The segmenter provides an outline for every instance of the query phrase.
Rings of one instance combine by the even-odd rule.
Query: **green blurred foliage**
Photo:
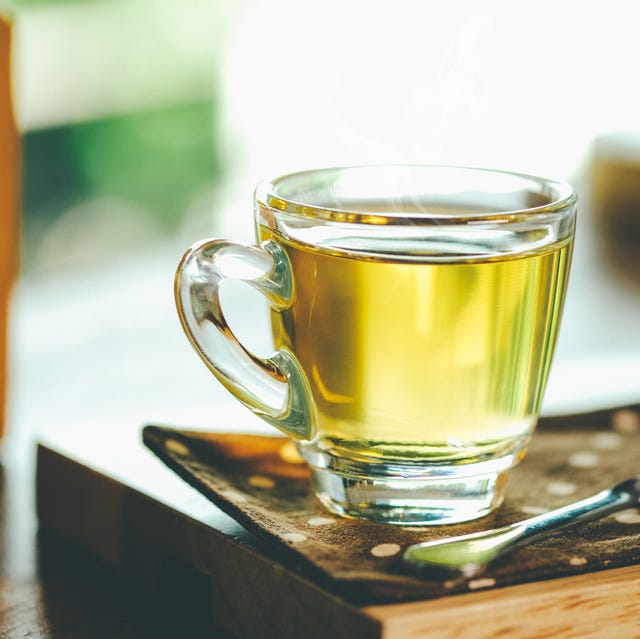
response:
[[[200,188],[218,179],[220,170],[215,153],[214,127],[215,107],[213,101],[172,106],[61,127],[29,132],[23,137],[23,209],[25,233],[45,227],[74,203],[90,197],[113,197],[144,206],[168,232],[179,224],[190,201]]]

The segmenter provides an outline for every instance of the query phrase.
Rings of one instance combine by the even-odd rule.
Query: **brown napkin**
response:
[[[309,485],[309,474],[290,441],[282,437],[192,432],[157,426],[144,427],[143,442],[171,468],[224,511],[265,540],[270,551],[312,579],[356,603],[403,601],[558,577],[640,562],[640,511],[628,510],[546,539],[492,564],[479,578],[453,579],[430,573],[416,574],[402,562],[402,553],[409,544],[506,525],[588,496],[640,472],[640,405],[608,411],[542,420],[524,461],[509,474],[506,501],[496,513],[471,523],[436,527],[402,527],[341,518],[326,511],[315,498]]]

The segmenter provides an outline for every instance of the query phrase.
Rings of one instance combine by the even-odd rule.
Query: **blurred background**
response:
[[[172,276],[182,252],[195,240],[213,235],[252,240],[252,191],[257,181],[293,170],[330,165],[388,162],[446,163],[501,168],[570,180],[581,200],[578,239],[566,310],[545,409],[548,413],[640,401],[640,85],[637,81],[639,5],[633,0],[608,3],[561,0],[516,3],[505,0],[299,2],[282,0],[18,0],[13,3],[13,65],[15,106],[22,144],[22,257],[11,317],[9,431],[19,434],[42,426],[137,416],[142,420],[206,425],[220,419],[217,406],[235,406],[194,355],[179,327],[172,299]],[[256,350],[269,349],[266,328],[255,328],[254,293],[229,290],[230,320]]]

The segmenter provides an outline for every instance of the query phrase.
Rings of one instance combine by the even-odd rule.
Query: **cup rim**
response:
[[[369,164],[333,166],[289,172],[272,179],[263,180],[257,186],[254,193],[254,201],[271,209],[300,218],[325,220],[337,222],[368,224],[416,224],[420,225],[441,224],[475,224],[485,222],[518,222],[542,216],[559,216],[574,209],[577,203],[577,196],[573,188],[568,182],[514,171],[460,165],[399,163],[395,164]],[[414,212],[402,211],[350,210],[346,207],[322,206],[277,193],[278,186],[288,181],[313,175],[358,171],[403,170],[402,169],[440,171],[499,176],[510,178],[538,186],[541,191],[546,190],[554,195],[546,204],[534,206],[490,211],[468,212],[461,214],[434,211]]]

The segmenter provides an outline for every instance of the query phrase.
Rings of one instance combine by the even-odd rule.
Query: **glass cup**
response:
[[[212,373],[249,409],[293,438],[309,466],[316,495],[329,510],[342,515],[396,524],[443,524],[470,520],[487,514],[503,501],[507,471],[523,457],[537,420],[558,331],[568,275],[575,224],[576,198],[569,184],[507,172],[456,167],[403,165],[321,169],[290,174],[259,185],[255,194],[256,246],[219,239],[206,239],[189,248],[177,270],[175,288],[178,312],[189,340]],[[230,330],[220,304],[219,289],[225,279],[245,280],[269,299],[275,353],[264,360],[247,351]]]

